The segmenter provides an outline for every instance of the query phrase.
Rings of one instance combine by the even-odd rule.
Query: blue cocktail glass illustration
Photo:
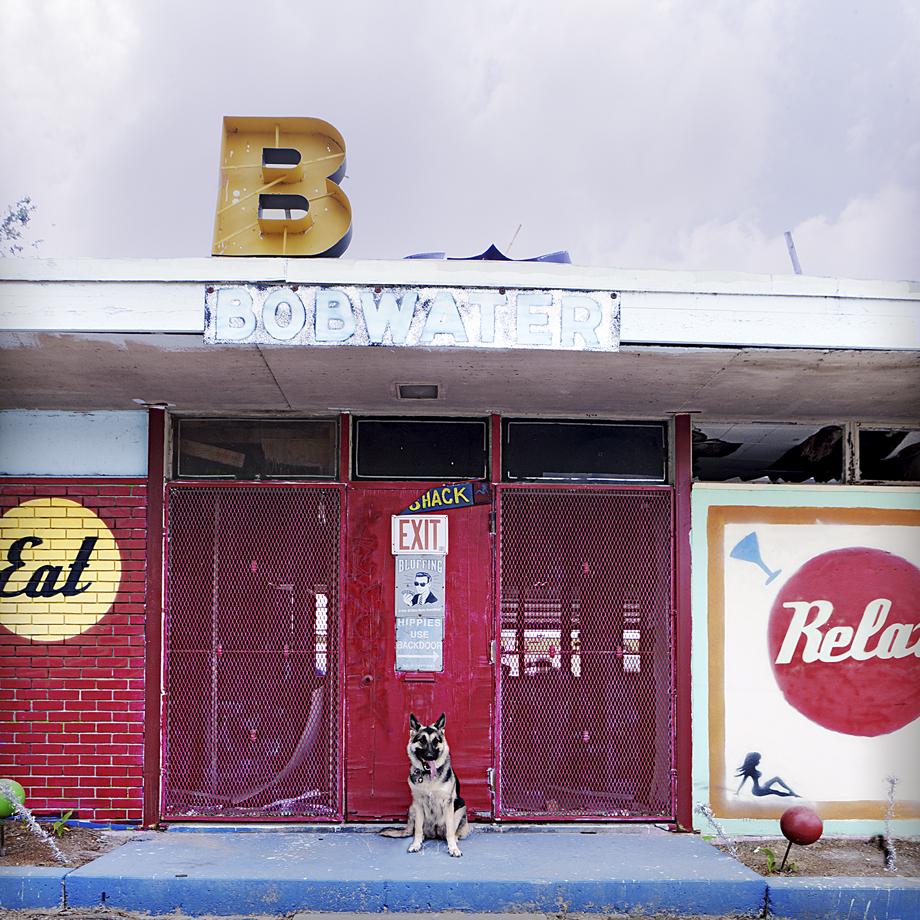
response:
[[[740,540],[730,551],[730,557],[753,563],[760,567],[767,576],[766,585],[768,585],[781,573],[781,569],[773,570],[769,569],[763,561],[756,532],[752,532]]]

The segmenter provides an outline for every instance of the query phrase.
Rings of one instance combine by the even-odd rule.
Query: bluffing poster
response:
[[[395,559],[396,671],[442,671],[445,609],[445,555],[397,555]]]

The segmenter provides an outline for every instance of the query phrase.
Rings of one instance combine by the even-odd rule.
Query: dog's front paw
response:
[[[448,850],[451,857],[460,857],[463,855],[459,847],[455,846],[448,846]]]
[[[420,852],[422,846],[421,842],[414,842],[408,848],[407,852],[411,853],[415,853]]]

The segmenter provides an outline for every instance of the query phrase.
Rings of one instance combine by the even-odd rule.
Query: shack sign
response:
[[[491,490],[489,484],[484,482],[466,482],[433,487],[425,492],[402,512],[403,515],[438,509],[445,510],[471,507],[478,504],[487,504],[491,502]]]
[[[205,299],[205,341],[214,344],[244,344],[290,346],[402,346],[556,350],[613,352],[619,349],[620,318],[618,293],[609,291],[543,290],[499,288],[281,286],[234,285],[207,288]]]

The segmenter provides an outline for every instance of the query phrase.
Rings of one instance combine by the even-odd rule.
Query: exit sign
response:
[[[418,553],[444,555],[448,553],[448,515],[431,515],[403,516],[393,515],[392,520],[392,554]]]

